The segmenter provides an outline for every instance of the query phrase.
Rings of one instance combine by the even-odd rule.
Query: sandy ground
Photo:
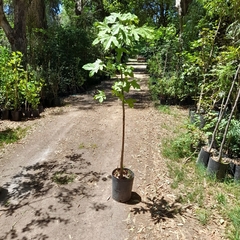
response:
[[[173,116],[166,115],[156,110],[151,102],[147,86],[148,77],[144,71],[146,65],[134,62],[135,69],[135,76],[140,82],[141,90],[130,93],[137,99],[134,109],[126,109],[126,135],[125,166],[134,171],[135,175],[132,198],[130,202],[126,204],[118,203],[111,199],[111,172],[119,164],[121,144],[121,106],[118,100],[110,96],[110,81],[103,82],[100,88],[105,89],[109,98],[102,105],[93,100],[94,91],[65,98],[65,106],[46,109],[39,119],[17,123],[6,121],[0,123],[2,129],[5,124],[16,126],[31,126],[28,135],[18,142],[1,149],[0,158],[0,184],[2,188],[0,194],[0,240],[13,239],[25,240],[36,239],[65,240],[69,239],[82,240],[129,240],[146,239],[150,240],[161,239],[221,239],[221,231],[217,230],[214,224],[204,228],[192,214],[191,205],[181,206],[170,187],[171,179],[169,178],[165,160],[161,157],[161,139],[169,134],[166,128],[161,127],[163,122],[171,126],[177,119]],[[183,117],[187,116],[187,110],[175,109],[181,112]],[[60,184],[60,180],[68,184]]]

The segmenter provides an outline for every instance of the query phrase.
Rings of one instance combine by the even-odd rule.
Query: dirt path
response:
[[[71,239],[97,240],[178,239],[220,239],[220,234],[210,227],[204,229],[191,214],[191,206],[180,212],[183,206],[178,204],[175,196],[170,187],[171,180],[168,176],[165,160],[161,157],[160,146],[161,138],[168,134],[167,129],[162,127],[161,123],[165,122],[171,126],[171,122],[178,121],[175,117],[159,113],[152,105],[147,88],[147,75],[143,73],[145,65],[133,63],[136,68],[135,77],[139,79],[142,87],[140,92],[132,92],[138,100],[134,109],[127,109],[126,116],[126,145],[125,164],[135,172],[135,178],[132,201],[128,204],[121,204],[111,200],[111,172],[118,164],[120,156],[121,136],[121,106],[116,99],[109,97],[107,101],[101,105],[95,102],[92,97],[93,93],[72,96],[64,100],[67,104],[63,107],[45,110],[40,119],[26,122],[21,124],[32,126],[30,133],[18,143],[10,145],[0,153],[0,185],[2,189],[0,195],[0,240],[19,239],[23,240],[38,239],[62,240]],[[109,90],[110,82],[104,82],[101,87]],[[57,184],[53,179],[66,183],[69,179],[69,184]],[[175,109],[181,111],[183,118],[187,114],[185,110]]]

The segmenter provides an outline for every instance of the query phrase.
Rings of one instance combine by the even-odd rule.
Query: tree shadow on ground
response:
[[[137,64],[134,68],[134,73],[137,74],[146,74],[147,72],[146,68],[144,67],[136,67],[138,66]]]
[[[104,210],[108,207],[107,205],[100,203],[93,203],[93,204],[91,208],[95,210],[95,211]]]
[[[13,176],[12,180],[4,185],[0,192],[0,206],[3,206],[0,210],[1,215],[5,217],[13,217],[20,214],[21,215],[23,211],[31,211],[33,215],[22,229],[22,233],[28,233],[34,230],[35,227],[42,229],[55,222],[61,223],[65,225],[69,223],[70,219],[55,214],[59,212],[59,208],[65,213],[72,210],[76,204],[76,199],[91,198],[94,196],[91,190],[92,183],[100,181],[104,173],[100,172],[95,172],[90,169],[91,163],[87,161],[83,158],[83,154],[74,153],[65,157],[64,161],[56,161],[42,162],[26,167],[22,167],[22,170],[17,175]],[[9,238],[13,239],[20,238],[12,226],[10,231],[6,232],[4,236],[0,236],[0,240]],[[56,176],[68,176],[62,183]],[[95,206],[95,209],[104,210],[105,206]],[[46,239],[49,237],[45,235],[35,239]],[[48,203],[48,199],[55,200]],[[55,201],[55,205],[49,205]],[[20,239],[29,239],[23,237]]]
[[[141,196],[137,193],[136,192],[132,192],[131,199],[127,202],[125,203],[129,205],[134,205],[139,204],[142,200],[141,201]]]
[[[151,198],[153,199],[150,198],[149,197],[147,202],[143,201],[141,202],[146,206],[136,207],[131,210],[134,214],[143,214],[150,213],[151,215],[151,217],[155,224],[156,224],[162,221],[166,221],[169,218],[174,218],[177,214],[181,214],[181,208],[175,203],[177,202],[171,203],[171,204],[162,197],[163,198],[159,199],[155,197]]]
[[[12,229],[2,237],[0,237],[0,240],[13,239],[19,238],[18,237],[18,235],[16,229]],[[34,239],[45,240],[50,238],[45,234],[41,233],[42,234],[37,234],[33,237],[30,238],[32,239]],[[27,239],[31,240],[30,239],[26,237],[22,237],[24,238],[21,238],[21,240],[29,240]]]

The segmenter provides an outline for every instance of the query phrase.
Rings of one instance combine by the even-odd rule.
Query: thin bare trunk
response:
[[[215,33],[214,38],[212,42],[211,51],[210,51],[208,60],[206,66],[204,68],[204,77],[201,89],[199,100],[197,106],[197,112],[199,112],[201,107],[201,104],[203,96],[204,86],[206,82],[206,73],[211,61],[213,53],[214,48],[214,44],[218,33],[221,25],[221,20],[220,18],[217,29]]]
[[[123,178],[123,166],[124,168],[123,163],[124,157],[125,141],[125,108],[124,97],[122,100],[122,144],[121,153],[120,168],[120,178]],[[123,87],[122,89],[122,94],[124,94]]]
[[[167,68],[168,54],[168,49],[167,52],[165,56],[165,59],[163,73],[163,77],[165,77],[166,68]]]

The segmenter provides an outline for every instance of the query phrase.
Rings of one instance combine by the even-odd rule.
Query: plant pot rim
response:
[[[127,175],[123,173],[123,178],[118,178],[120,177],[116,176],[116,172],[121,170],[119,169],[121,168],[115,168],[112,172],[112,177],[116,179],[124,181],[124,180],[126,181],[130,180],[134,178],[134,174],[133,171],[128,168],[123,168],[123,171],[128,172],[128,175]]]
[[[211,159],[216,162],[223,164],[229,164],[230,162],[229,163],[229,158],[225,157],[222,157],[220,161],[218,161],[218,158],[220,157],[216,156],[210,156]]]

